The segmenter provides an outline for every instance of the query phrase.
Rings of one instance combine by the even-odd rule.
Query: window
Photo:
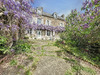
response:
[[[41,19],[39,17],[37,20],[37,24],[41,24]]]
[[[51,23],[51,21],[50,20],[46,20],[46,25],[50,25]]]
[[[32,34],[32,29],[30,29],[30,34]]]
[[[28,29],[27,32],[27,34],[32,34],[32,29]]]
[[[47,30],[47,36],[50,36],[50,31]]]
[[[64,27],[64,24],[62,23],[59,24],[61,25],[59,26]]]
[[[27,33],[30,34],[30,30],[28,28]]]
[[[39,35],[41,35],[41,31],[39,30],[37,30],[37,35],[41,36]]]
[[[39,8],[37,11],[38,14],[41,14],[41,10]]]
[[[57,14],[54,14],[54,18],[57,18]]]

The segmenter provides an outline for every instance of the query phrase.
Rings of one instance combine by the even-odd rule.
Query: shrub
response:
[[[26,52],[30,52],[31,45],[29,43],[22,40],[18,40],[20,41],[17,41],[13,47],[13,49],[14,49],[16,53]]]
[[[9,52],[9,49],[6,44],[7,42],[7,38],[3,37],[5,36],[0,36],[0,54],[5,54]]]
[[[29,39],[29,37],[24,37],[24,39]]]
[[[61,48],[62,49],[69,51],[75,55],[76,56],[82,57],[84,59],[91,61],[91,58],[93,62],[97,64],[100,60],[100,54],[99,56],[100,52],[100,12],[99,14],[100,1],[98,0],[97,3],[95,1],[97,0],[92,1],[94,0],[92,0],[84,1],[87,3],[82,3],[86,5],[83,5],[82,9],[84,9],[84,13],[77,12],[77,10],[72,10],[72,12],[68,15],[66,19],[67,25],[65,27],[65,32],[61,33],[60,39],[61,38],[59,41],[57,41],[55,45]],[[93,6],[89,7],[89,3],[93,4],[91,5]],[[100,66],[100,63],[99,64]]]

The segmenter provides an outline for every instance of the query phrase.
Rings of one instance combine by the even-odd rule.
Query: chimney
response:
[[[63,18],[65,18],[65,15],[63,14],[60,16]]]

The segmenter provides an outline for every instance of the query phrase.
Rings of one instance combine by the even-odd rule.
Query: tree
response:
[[[14,41],[17,41],[19,39],[23,39],[24,37],[24,33],[26,28],[28,28],[31,23],[30,22],[31,17],[32,19],[32,15],[33,13],[31,9],[32,9],[31,3],[33,3],[33,0],[0,0],[0,36],[5,36],[8,40],[7,45],[11,47],[13,45]]]
[[[70,15],[67,16],[66,21],[67,23],[65,32],[61,34],[61,41],[62,41],[67,45],[71,47],[76,47],[80,50],[82,50],[94,54],[100,53],[100,0],[90,0],[92,1],[86,0],[83,4],[82,10],[84,10],[84,13],[81,13],[77,12],[77,10],[76,9],[71,11]]]

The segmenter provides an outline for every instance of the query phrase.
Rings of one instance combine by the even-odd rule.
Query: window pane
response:
[[[37,20],[37,24],[41,24],[41,19],[39,17]]]
[[[37,35],[41,35],[41,31],[39,29],[37,32]]]
[[[50,31],[47,31],[47,36],[50,36]]]

